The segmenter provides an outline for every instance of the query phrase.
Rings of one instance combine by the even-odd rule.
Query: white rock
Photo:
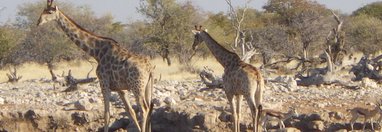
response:
[[[370,64],[365,65],[367,66],[368,70],[373,71],[374,69],[374,67]]]
[[[5,103],[5,99],[0,97],[0,105],[6,104]]]
[[[362,86],[366,88],[378,88],[378,84],[374,81],[370,79],[365,77],[366,78],[362,78]]]
[[[170,106],[174,106],[176,103],[176,102],[173,98],[169,97],[166,97],[164,100],[165,103]]]

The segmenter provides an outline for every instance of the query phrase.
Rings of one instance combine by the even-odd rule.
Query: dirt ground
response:
[[[78,91],[66,93],[60,92],[66,87],[61,87],[51,82],[46,81],[50,76],[43,66],[35,64],[21,66],[20,74],[24,76],[20,82],[16,83],[0,83],[0,131],[97,131],[102,130],[103,122],[103,105],[98,82],[82,85]],[[268,82],[264,94],[264,107],[284,112],[286,112],[291,106],[297,109],[300,116],[285,122],[286,126],[290,128],[296,128],[302,131],[346,131],[350,129],[349,122],[350,118],[349,109],[356,107],[360,107],[373,109],[376,101],[382,97],[382,89],[380,89],[380,84],[376,84],[377,87],[361,87],[358,89],[349,89],[341,86],[331,85],[310,86],[308,87],[298,86],[291,90],[276,82]],[[172,69],[180,71],[171,73],[161,69],[169,69],[161,65],[157,66],[157,77],[163,78],[155,84],[154,97],[158,99],[158,103],[155,107],[153,126],[154,131],[229,131],[232,124],[228,121],[223,121],[224,114],[230,111],[224,92],[220,89],[200,92],[200,89],[204,87],[197,76],[190,73],[186,74],[182,73],[179,67]],[[112,125],[117,131],[134,130],[123,109],[121,102],[114,92],[112,100]],[[72,69],[73,75],[78,78],[85,77],[91,66],[85,62],[77,62],[58,67],[56,71],[58,73]],[[243,118],[242,125],[245,130],[251,130],[250,119],[250,111],[244,102]],[[355,125],[355,129],[361,129],[363,119],[358,119]],[[277,130],[277,122],[267,126],[272,130]],[[171,106],[165,103],[168,98],[174,100],[175,104]],[[203,120],[201,124],[197,124],[195,120],[201,115],[202,112]],[[319,124],[310,123],[316,120],[322,121],[322,126]],[[216,73],[221,73],[218,66],[211,65],[217,69]],[[163,63],[161,60],[154,60],[157,65]],[[85,109],[79,109],[78,105],[85,105]],[[377,130],[381,128],[376,122],[375,126]],[[317,118],[308,121],[308,118],[313,118],[316,114]],[[89,101],[82,104],[80,100],[85,100]],[[196,67],[202,67],[201,64],[195,64]],[[367,124],[367,129],[370,130],[370,124]],[[1,71],[0,75],[4,75],[5,71]],[[379,117],[378,113],[375,120]],[[287,129],[289,132],[293,129]],[[95,76],[92,72],[91,76]]]

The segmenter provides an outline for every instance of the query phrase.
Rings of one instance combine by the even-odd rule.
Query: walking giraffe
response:
[[[195,26],[195,30],[192,30],[195,36],[193,45],[192,46],[193,50],[195,50],[199,44],[204,41],[209,49],[215,57],[218,62],[224,67],[223,82],[223,88],[225,92],[231,108],[233,116],[234,126],[234,132],[240,132],[241,102],[244,96],[251,111],[252,115],[253,131],[257,131],[258,117],[259,113],[257,108],[261,105],[262,99],[262,91],[264,88],[264,81],[262,76],[259,70],[251,65],[244,62],[240,59],[238,55],[234,53],[229,51],[222,46],[213,39],[207,32],[202,30],[200,26]]]
[[[104,112],[104,131],[108,131],[109,120],[110,116],[110,101],[111,91],[117,91],[125,106],[125,109],[138,128],[139,131],[149,131],[149,120],[152,107],[152,102],[150,104],[153,78],[152,80],[152,72],[153,68],[150,63],[147,57],[140,56],[129,52],[123,48],[113,39],[96,35],[93,33],[86,30],[77,24],[70,18],[60,11],[57,6],[52,6],[53,0],[47,0],[47,6],[41,14],[37,25],[42,25],[50,21],[56,21],[69,38],[79,47],[84,51],[95,59],[98,63],[96,73],[99,80],[103,98],[105,111]],[[136,114],[129,101],[126,101],[125,92],[131,92],[133,93],[137,103],[139,105],[142,118],[140,126]]]

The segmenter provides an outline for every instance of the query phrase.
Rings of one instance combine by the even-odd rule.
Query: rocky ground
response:
[[[6,83],[0,84],[0,132],[5,131],[97,131],[102,130],[103,118],[103,107],[102,96],[97,82],[88,84],[81,85],[79,90],[67,93],[62,92],[65,88],[43,79],[41,80],[29,80],[16,83]],[[347,131],[350,127],[349,125],[350,115],[347,110],[357,106],[372,109],[377,99],[381,98],[382,90],[378,84],[368,79],[364,79],[359,89],[349,89],[341,86],[331,85],[311,86],[307,87],[297,86],[295,80],[289,77],[280,77],[268,79],[264,93],[264,107],[280,111],[285,112],[292,107],[297,109],[299,116],[288,119],[285,123],[288,131]],[[232,126],[229,106],[224,93],[221,89],[205,91],[199,91],[205,86],[198,80],[189,80],[185,81],[160,81],[155,83],[153,95],[155,104],[154,111],[152,118],[152,127],[153,131],[161,132],[198,131],[212,131],[216,132],[229,131]],[[133,123],[129,121],[123,109],[122,103],[116,93],[113,93],[111,100],[112,104],[112,130],[125,131],[135,131]],[[241,127],[243,131],[248,131],[252,129],[250,115],[250,111],[245,102],[243,105]],[[266,126],[271,130],[277,130],[278,126],[277,122],[272,122]],[[363,119],[359,119],[355,125],[355,129],[361,129]],[[375,123],[376,130],[380,130],[380,126]],[[367,129],[370,130],[370,124],[367,124]]]

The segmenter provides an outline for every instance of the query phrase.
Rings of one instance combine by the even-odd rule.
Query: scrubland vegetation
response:
[[[70,16],[83,27],[100,35],[113,38],[132,52],[157,58],[162,57],[170,65],[175,59],[183,65],[188,65],[193,56],[204,58],[211,56],[206,47],[201,47],[195,54],[191,51],[192,35],[190,31],[194,25],[203,25],[215,39],[227,48],[244,57],[246,51],[255,51],[250,61],[256,61],[264,65],[273,64],[274,60],[294,58],[310,62],[312,58],[323,54],[325,50],[328,50],[328,46],[335,47],[336,35],[343,40],[339,50],[349,53],[359,51],[367,54],[374,54],[380,50],[382,30],[382,23],[378,13],[382,7],[382,2],[371,3],[362,7],[350,14],[345,14],[340,11],[332,10],[316,2],[307,0],[269,0],[263,8],[263,12],[244,5],[226,12],[212,13],[201,10],[191,2],[184,2],[180,3],[173,0],[164,1],[141,1],[141,6],[137,8],[138,12],[144,16],[145,20],[139,20],[129,23],[115,22],[112,15],[96,16],[90,7],[84,6],[77,6],[67,2],[58,2],[62,10]],[[28,62],[33,62],[41,64],[49,64],[47,68],[51,69],[57,66],[57,62],[90,59],[78,48],[52,23],[42,27],[35,27],[38,16],[45,3],[41,1],[36,3],[25,3],[18,8],[16,21],[5,23],[0,27],[0,61],[3,68],[13,67]],[[334,30],[338,24],[331,11],[340,18],[343,23],[340,32],[335,34]],[[334,52],[330,56],[335,57]]]
[[[291,105],[303,114],[290,120],[286,124],[302,131],[334,131],[349,128],[347,110],[356,106],[373,108],[374,101],[381,96],[382,65],[381,61],[382,39],[382,2],[369,3],[349,14],[337,10],[333,10],[317,2],[309,0],[268,0],[261,11],[245,5],[234,7],[227,1],[228,11],[215,13],[203,11],[190,1],[180,2],[173,0],[143,0],[137,9],[144,19],[126,23],[115,21],[112,15],[97,16],[89,6],[78,6],[65,1],[58,1],[61,10],[84,28],[99,35],[115,39],[123,47],[134,53],[151,57],[151,63],[156,66],[154,74],[156,84],[153,94],[155,101],[155,111],[153,115],[153,130],[162,131],[230,131],[230,115],[226,112],[228,107],[224,92],[216,89],[205,92],[200,90],[206,87],[198,80],[206,65],[213,71],[215,82],[224,71],[205,46],[198,47],[196,52],[192,50],[193,36],[191,32],[195,25],[202,25],[214,39],[229,50],[238,54],[242,60],[250,63],[261,70],[266,81],[266,88],[264,92],[264,107],[285,110]],[[100,89],[96,80],[69,94],[61,92],[63,88],[55,84],[52,75],[63,77],[70,69],[75,78],[95,77],[94,67],[96,63],[79,48],[52,22],[41,27],[36,26],[37,19],[45,5],[45,0],[33,3],[25,3],[18,8],[16,21],[8,22],[0,26],[0,82],[7,82],[18,75],[22,81],[15,83],[0,83],[0,94],[4,93],[4,97],[0,96],[0,114],[0,125],[0,131],[25,127],[19,130],[45,130],[94,131],[102,127],[100,121],[102,115]],[[124,111],[117,96],[113,93],[112,102],[118,111],[112,118],[118,129],[134,130],[132,126],[118,114]],[[27,127],[14,125],[25,121],[30,121]],[[251,130],[250,124],[242,122],[243,129]],[[48,115],[52,111],[60,111],[62,115]],[[13,116],[24,112],[28,110],[23,117]],[[26,118],[31,114],[38,117],[32,119]],[[360,123],[356,124],[354,129],[360,129]],[[244,115],[244,120],[249,121],[248,115]],[[242,113],[250,113],[247,109]],[[278,128],[274,125],[268,128]]]

